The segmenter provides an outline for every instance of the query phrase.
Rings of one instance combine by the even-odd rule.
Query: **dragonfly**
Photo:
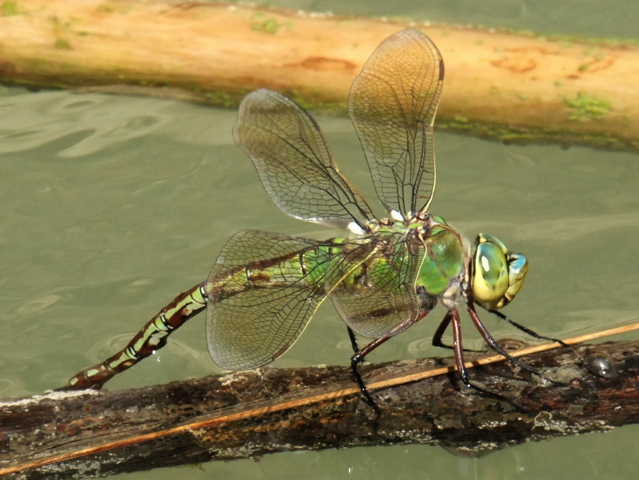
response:
[[[290,98],[263,88],[247,95],[241,103],[234,135],[237,144],[247,152],[268,195],[283,212],[299,220],[343,229],[344,235],[323,241],[256,230],[244,230],[233,235],[223,247],[207,279],[177,296],[145,325],[124,348],[100,364],[81,371],[69,380],[66,389],[101,388],[108,380],[165,346],[168,336],[193,316],[206,309],[208,350],[214,362],[225,370],[245,370],[267,365],[284,354],[296,342],[322,303],[329,298],[346,325],[354,351],[351,361],[352,373],[368,403],[373,401],[357,368],[373,350],[427,316],[439,302],[447,311],[433,338],[433,344],[454,349],[455,366],[465,385],[472,386],[464,361],[460,310],[465,310],[489,346],[508,357],[479,318],[476,305],[494,313],[509,304],[521,289],[529,266],[525,255],[512,252],[494,235],[480,233],[472,243],[441,217],[429,211],[437,181],[433,130],[444,79],[444,64],[440,51],[429,37],[417,29],[407,29],[391,35],[377,47],[354,80],[348,97],[348,111],[363,149],[377,197],[388,216],[376,216],[365,198],[340,171],[314,118]],[[443,333],[452,326],[453,346],[443,344]],[[370,339],[363,347],[358,346],[359,337]]]

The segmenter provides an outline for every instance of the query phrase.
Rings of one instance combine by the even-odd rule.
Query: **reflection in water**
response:
[[[58,302],[62,298],[58,295],[51,294],[40,297],[31,299],[27,302],[23,304],[18,308],[16,313],[19,315],[24,315],[41,312]]]
[[[77,94],[61,91],[45,91],[36,93],[25,93],[9,96],[0,96],[0,112],[11,110],[11,115],[0,120],[0,153],[18,152],[36,148],[58,139],[80,133],[85,134],[81,140],[59,152],[58,156],[66,158],[80,157],[98,152],[112,145],[143,138],[151,134],[166,135],[177,140],[194,141],[197,135],[214,124],[216,115],[208,108],[192,106],[190,113],[176,121],[175,112],[186,110],[181,102],[142,97],[133,97],[98,94]],[[226,143],[230,143],[230,131],[225,131],[226,135],[216,136]],[[191,130],[196,125],[196,131]]]

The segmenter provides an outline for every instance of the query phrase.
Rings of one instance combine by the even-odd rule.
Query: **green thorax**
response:
[[[434,216],[425,221],[418,221],[407,226],[401,222],[395,222],[382,226],[376,231],[376,235],[382,237],[386,236],[409,235],[418,231],[424,243],[417,248],[423,248],[423,262],[417,274],[416,287],[423,287],[429,295],[437,296],[443,294],[455,280],[461,279],[465,270],[466,260],[466,250],[461,235],[445,222],[442,217]],[[387,257],[383,255],[372,255],[369,259],[344,278],[341,288],[347,288],[363,284],[372,287],[377,282],[387,286],[390,284],[401,285],[408,279],[403,277],[409,272],[397,271],[397,264],[393,269],[389,266]],[[385,252],[394,257],[398,254],[410,255],[407,244],[399,243],[397,247],[405,248],[406,252]],[[331,257],[339,252],[334,248],[330,250]],[[393,276],[398,278],[389,278]]]
[[[459,278],[464,271],[466,260],[465,249],[461,235],[445,223],[441,223],[433,226],[425,239],[425,253],[424,260],[417,278],[417,286],[423,286],[430,295],[439,295],[445,292],[453,280]]]
[[[438,216],[433,216],[424,221],[417,221],[408,225],[401,222],[394,222],[384,225],[377,229],[376,234],[382,237],[388,235],[394,236],[403,235],[419,232],[424,245],[417,248],[423,248],[423,262],[417,274],[416,287],[423,287],[429,295],[437,296],[443,294],[455,280],[462,278],[467,261],[465,244],[460,234],[447,224],[443,218]],[[395,275],[401,277],[408,272],[397,272],[396,268],[390,269],[384,256],[373,255],[368,261],[363,264],[344,280],[345,286],[356,283],[363,270],[367,271],[369,279],[374,278],[381,278],[380,274]],[[404,278],[398,278],[393,280],[403,283]],[[407,244],[398,244],[403,248],[407,248]],[[385,284],[394,279],[386,278]],[[406,250],[405,255],[411,254]],[[394,252],[394,256],[400,252]]]

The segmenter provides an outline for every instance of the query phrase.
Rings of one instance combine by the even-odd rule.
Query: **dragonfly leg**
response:
[[[127,346],[101,363],[80,371],[69,380],[67,385],[57,390],[99,389],[114,376],[133,366],[165,345],[170,334],[192,317],[206,307],[206,297],[203,284],[199,284],[194,287],[182,293],[150,320],[142,328],[129,342]]]
[[[510,363],[543,379],[555,385],[565,385],[565,383],[556,381],[546,376],[537,369],[532,367],[519,359],[509,354],[493,337],[483,323],[476,312],[472,304],[469,304],[468,311],[473,322],[481,335],[489,346],[498,353],[506,358]]]
[[[470,381],[468,371],[465,366],[463,351],[463,342],[461,328],[461,322],[459,312],[455,309],[449,310],[446,316],[452,321],[453,333],[453,344],[455,365],[458,373],[463,383],[470,388],[477,389],[482,392],[485,390],[480,387],[478,387]]]
[[[353,377],[357,384],[360,390],[362,397],[367,404],[373,409],[377,418],[381,415],[381,411],[379,407],[373,398],[368,390],[364,381],[359,371],[358,366],[358,362],[354,358],[359,354],[355,354],[351,359],[351,369]]]
[[[534,338],[542,340],[550,341],[558,343],[564,347],[572,347],[560,339],[546,336],[542,335],[531,329],[511,319],[503,313],[496,310],[486,310],[490,313],[509,323],[516,328],[533,337]]]
[[[432,346],[451,349],[455,348],[453,346],[443,343],[442,339],[443,335],[450,324],[452,319],[451,313],[452,312],[448,311],[438,326],[432,338]]]
[[[359,366],[364,360],[367,355],[394,336],[402,332],[426,316],[430,311],[420,311],[418,314],[405,320],[396,326],[384,335],[372,341],[362,348],[359,348],[354,334],[352,330],[348,328],[352,346],[353,346],[355,353],[351,358],[351,366],[352,374],[360,389],[363,398],[369,406],[374,409],[377,416],[381,414],[379,407],[371,396],[359,371]]]
[[[360,353],[360,348],[358,344],[356,336],[354,332],[351,328],[347,326],[347,330],[353,351],[354,355],[351,361],[351,365],[352,373],[353,377],[358,385],[364,399],[369,406],[374,409],[377,416],[381,413],[378,406],[374,401],[371,396],[362,378],[356,365],[353,365],[353,358],[357,355]]]
[[[518,410],[526,412],[526,409],[512,400],[504,396],[486,389],[471,381],[465,363],[463,353],[464,353],[461,324],[461,320],[457,309],[453,309],[448,311],[452,322],[453,332],[453,341],[454,357],[456,369],[461,379],[465,386],[478,392],[480,395],[493,398],[508,403]]]
[[[354,332],[351,328],[347,326],[347,330],[351,344],[354,353],[359,353],[360,349]]]
[[[442,339],[444,333],[451,323],[452,317],[451,311],[448,311],[440,323],[435,332],[432,338],[432,345],[436,347],[451,349],[455,349],[453,345],[449,345],[443,342]],[[462,351],[469,352],[480,352],[480,350],[469,349],[465,349]]]
[[[580,359],[583,364],[584,358],[574,346],[566,343],[562,340],[557,338],[545,336],[540,334],[533,330],[513,320],[501,312],[494,310],[487,310],[491,313],[495,315],[501,319],[506,321],[516,328],[520,330],[534,338],[542,340],[550,341],[558,343],[566,348],[570,348],[576,357]]]

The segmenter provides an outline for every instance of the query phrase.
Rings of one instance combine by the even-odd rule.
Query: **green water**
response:
[[[232,144],[231,133],[236,113],[165,100],[49,91],[35,93],[13,88],[0,90],[0,325],[0,398],[30,395],[58,386],[79,369],[103,359],[124,344],[143,322],[181,291],[202,280],[228,235],[241,228],[254,228],[306,235],[322,228],[288,218],[273,206],[260,186],[250,161]],[[551,146],[511,146],[438,133],[439,186],[432,209],[470,236],[481,230],[493,233],[530,258],[531,268],[525,289],[507,311],[517,320],[549,335],[562,337],[638,321],[639,179],[638,155]],[[160,470],[117,477],[129,479],[167,479],[186,474],[190,479],[233,478],[383,479],[442,478],[587,478],[626,479],[635,473],[637,427],[627,427],[611,432],[523,445],[478,459],[458,458],[441,449],[421,446],[370,448],[271,455],[262,459]],[[501,13],[492,24],[594,35],[627,35],[635,3],[624,2],[601,13],[597,2],[571,1],[552,11],[551,2],[492,2],[492,8]],[[163,351],[109,384],[114,389],[158,383],[216,372],[206,353],[203,315],[178,331]],[[276,366],[347,363],[351,350],[343,327],[329,304],[324,307],[296,346]],[[373,192],[361,153],[348,119],[319,118],[334,155],[348,175],[369,194]],[[369,360],[378,361],[442,354],[429,346],[436,319],[428,319],[375,352]],[[486,23],[491,11],[486,2],[432,2],[432,12],[459,21]],[[409,2],[399,2],[394,14],[428,17],[426,7],[413,8]],[[524,337],[488,317],[487,324],[497,337]],[[302,3],[301,7],[337,8],[320,1]],[[481,344],[469,324],[466,330],[471,346]],[[364,2],[353,2],[347,12],[364,13]],[[365,10],[380,15],[389,14],[380,3]]]

